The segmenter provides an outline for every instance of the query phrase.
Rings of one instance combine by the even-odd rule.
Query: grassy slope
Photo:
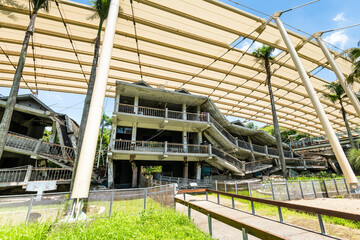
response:
[[[135,215],[116,214],[109,218],[99,218],[85,222],[66,224],[51,224],[49,223],[24,225],[15,227],[0,227],[0,239],[212,239],[199,230],[183,215],[172,210],[164,210],[152,212],[147,212]]]

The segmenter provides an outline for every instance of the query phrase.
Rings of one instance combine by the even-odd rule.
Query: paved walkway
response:
[[[195,196],[190,195],[186,195],[186,200],[193,204],[232,218],[236,219],[244,223],[273,233],[281,236],[287,239],[302,240],[317,240],[334,239],[334,238],[305,230],[297,227],[285,224],[269,219],[247,213],[214,203],[209,201],[203,200]],[[213,234],[213,238],[228,240],[237,239],[242,239],[242,232],[239,230],[216,220],[212,218]],[[191,218],[197,227],[203,231],[209,234],[208,221],[207,216],[201,213],[191,209]],[[175,208],[179,211],[187,215],[187,207],[181,204],[177,203]],[[248,239],[259,239],[250,235]],[[183,199],[183,194],[177,196],[178,198]]]

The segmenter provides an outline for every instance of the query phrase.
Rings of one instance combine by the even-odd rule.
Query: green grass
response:
[[[161,209],[161,210],[150,212],[144,212],[134,215],[130,215],[126,212],[122,212],[114,213],[111,218],[96,218],[83,222],[64,224],[66,223],[35,223],[27,225],[23,225],[14,227],[0,227],[0,239],[211,239],[210,237],[196,228],[185,216],[170,209]]]

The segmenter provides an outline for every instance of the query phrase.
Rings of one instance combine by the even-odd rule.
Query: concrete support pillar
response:
[[[198,145],[202,144],[203,140],[202,136],[202,132],[197,132],[197,144],[200,144]]]
[[[100,123],[103,111],[103,107],[106,93],[108,76],[112,52],[117,19],[118,19],[119,5],[120,0],[111,0],[105,30],[100,56],[96,79],[94,85],[94,91],[91,98],[91,104],[89,110],[88,121],[87,121],[82,145],[75,177],[71,198],[76,199],[80,199],[87,198],[89,191],[91,178],[95,156]],[[77,201],[81,204],[82,201]]]
[[[51,135],[49,141],[51,143],[55,143],[57,134],[56,122],[55,120],[52,124]]]
[[[184,146],[182,147],[184,147],[184,151],[185,153],[188,152],[187,143],[188,142],[187,137],[187,131],[183,131],[182,136],[182,142]]]
[[[115,99],[114,110],[115,114],[117,112],[119,112],[120,97],[120,94],[116,94]]]
[[[331,145],[334,153],[337,159],[344,174],[346,180],[350,187],[351,192],[355,192],[360,191],[358,181],[341,146],[329,121],[323,108],[310,81],[305,69],[302,64],[298,55],[287,33],[280,18],[281,13],[276,13],[273,17],[284,41],[301,78],[306,90],[313,105]]]
[[[131,140],[132,141],[136,141],[137,129],[137,123],[133,123],[132,129]]]
[[[187,157],[184,157],[184,163],[183,174],[183,178],[188,179],[188,164]]]
[[[199,120],[200,122],[201,118],[201,106],[197,106],[197,120]]]
[[[132,188],[136,188],[138,185],[138,168],[135,163],[136,162],[132,162]]]
[[[319,32],[314,34],[314,36],[319,45],[328,61],[342,86],[344,90],[345,91],[358,115],[359,117],[360,115],[360,104],[358,99],[348,84],[346,83],[345,78],[342,72],[328,49],[325,45],[321,37],[322,34],[323,33]]]
[[[109,152],[112,152],[112,150],[115,150],[115,144],[117,128],[117,116],[113,116],[112,120],[112,124],[111,129],[109,143]]]
[[[195,165],[196,180],[197,178],[198,180],[201,179],[201,172],[202,168],[200,162],[197,162]]]
[[[183,119],[186,120],[187,118],[187,114],[186,113],[187,107],[185,103],[183,103],[182,106],[182,111]]]
[[[252,141],[250,137],[248,135],[248,140],[250,147],[251,153],[252,161],[256,161],[253,148]]]
[[[108,172],[108,188],[111,189],[109,188],[114,188],[114,169],[113,160],[110,158],[108,158],[108,170],[107,168]]]
[[[139,102],[139,98],[140,97],[136,96],[134,98],[134,113],[136,114],[140,113],[138,111]]]

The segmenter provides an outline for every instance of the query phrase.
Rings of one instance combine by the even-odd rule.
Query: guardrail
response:
[[[207,215],[208,219],[209,234],[212,236],[212,219],[215,219],[221,222],[233,227],[242,231],[243,239],[247,239],[247,233],[261,239],[278,240],[284,240],[287,239],[262,229],[260,229],[240,221],[236,219],[230,218],[215,212],[186,201],[175,197],[175,202],[183,205],[188,207],[188,217],[191,218],[191,209]],[[184,194],[185,197],[185,191]]]
[[[210,155],[208,156],[214,155],[233,165],[243,172],[244,168],[244,162],[239,160],[235,157],[219,149],[212,147],[212,144],[206,145],[185,144],[175,143],[162,142],[142,141],[119,140],[114,140],[113,150],[120,151],[129,151],[150,152],[154,152],[165,155],[170,154],[195,154]]]
[[[273,148],[268,148],[267,146],[263,146],[249,143],[243,140],[239,140],[230,133],[213,118],[208,112],[196,113],[191,113],[178,111],[168,110],[167,108],[163,109],[152,108],[148,107],[139,106],[124,104],[118,104],[118,112],[121,112],[130,114],[150,116],[156,117],[187,120],[207,122],[212,124],[220,133],[236,147],[240,147],[249,150],[268,155],[278,156],[278,150]],[[293,152],[284,150],[285,157],[289,158],[293,158]]]
[[[57,160],[67,163],[72,164],[75,158],[75,150],[74,148],[61,145],[42,141],[42,139],[37,139],[27,136],[13,132],[9,132],[7,136],[6,142],[6,146],[9,147],[19,149],[24,151],[28,151],[30,153],[34,155],[39,155]]]
[[[35,168],[29,165],[30,166],[14,168],[6,169],[0,169],[0,186],[13,186],[26,185],[30,181],[55,181],[65,183],[70,181],[72,177],[72,170],[63,168]]]

